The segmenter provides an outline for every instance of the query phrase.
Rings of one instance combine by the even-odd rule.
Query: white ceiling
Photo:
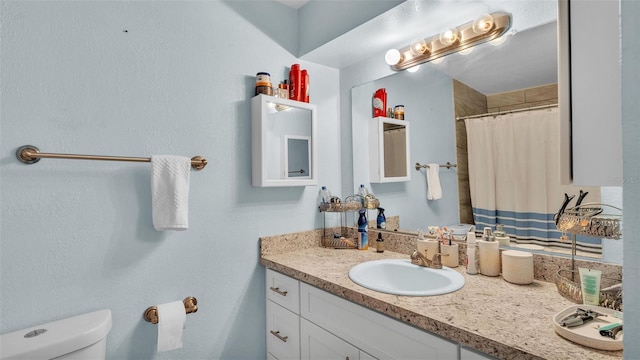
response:
[[[288,6],[292,8],[297,9],[305,5],[309,0],[273,0],[284,5]]]
[[[498,47],[488,44],[478,45],[470,55],[453,54],[446,57],[442,63],[431,65],[483,93],[489,94],[557,82],[557,53],[555,21],[557,14],[557,2],[552,0],[408,0],[403,3],[306,54],[302,55],[301,59],[340,69],[365,59],[377,56],[383,61],[383,54],[390,48],[402,48],[415,39],[427,37],[436,34],[445,29],[465,23],[483,13],[505,11],[512,14],[512,26],[506,42]],[[287,6],[298,6],[309,0],[274,0],[282,3],[293,2]],[[364,7],[367,1],[362,1]]]

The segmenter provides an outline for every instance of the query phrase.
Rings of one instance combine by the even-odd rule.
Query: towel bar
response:
[[[157,324],[159,319],[158,318],[158,313],[157,306],[150,306],[145,310],[144,314],[144,318],[147,322],[151,322],[153,324]],[[186,314],[194,313],[198,311],[197,303],[197,299],[194,297],[188,297],[183,300]]]
[[[453,167],[457,167],[457,164],[452,164],[449,162],[445,163],[447,164],[439,164],[440,167],[445,167],[448,169],[452,168]],[[418,170],[419,170],[422,168],[429,168],[429,165],[427,164],[421,165],[423,164],[417,163],[415,165],[415,169]]]
[[[123,161],[136,162],[151,162],[151,158],[137,157],[126,157],[112,156],[90,155],[67,154],[53,153],[41,153],[37,147],[30,145],[26,145],[19,148],[16,152],[16,157],[22,162],[26,164],[32,164],[37,162],[42,158],[76,159],[87,160]],[[207,160],[201,156],[195,156],[191,158],[191,165],[194,170],[203,170],[207,164]]]

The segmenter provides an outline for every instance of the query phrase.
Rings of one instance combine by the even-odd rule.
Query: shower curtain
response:
[[[552,108],[494,116],[489,116],[465,120],[467,136],[470,191],[474,218],[478,231],[488,226],[494,229],[496,224],[503,224],[505,231],[521,243],[536,243],[542,245],[559,244],[561,233],[556,228],[553,218],[564,200],[564,194],[577,195],[580,189],[570,185],[560,185],[559,156],[558,108]],[[583,188],[590,193],[583,203],[600,201],[600,189],[596,187]],[[579,242],[584,243],[599,249],[600,239],[580,237]]]

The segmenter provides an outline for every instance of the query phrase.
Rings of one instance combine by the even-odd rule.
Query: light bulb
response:
[[[407,69],[408,72],[413,73],[417,72],[419,70],[420,66],[421,65],[416,65],[412,67]]]
[[[474,20],[473,25],[473,31],[476,33],[480,34],[485,33],[489,31],[493,28],[494,22],[493,18],[494,17],[489,14],[484,14]]]
[[[426,53],[430,51],[429,47],[424,39],[420,39],[413,41],[410,46],[410,50],[413,55],[418,56]]]
[[[401,61],[402,57],[401,53],[396,49],[389,49],[385,55],[385,60],[387,64],[392,66],[397,64]]]
[[[453,28],[454,29],[449,29],[439,35],[439,41],[444,45],[451,45],[455,43],[458,40],[459,36],[459,32],[457,29]]]
[[[468,47],[470,48],[467,48],[463,50],[459,51],[459,54],[463,55],[467,55],[471,53],[474,49],[473,47]]]

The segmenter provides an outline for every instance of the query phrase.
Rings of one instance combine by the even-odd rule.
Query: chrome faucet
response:
[[[411,263],[417,265],[437,269],[442,269],[442,265],[441,258],[443,256],[449,256],[449,254],[437,253],[434,254],[430,261],[427,257],[416,250],[415,249],[411,257]]]

